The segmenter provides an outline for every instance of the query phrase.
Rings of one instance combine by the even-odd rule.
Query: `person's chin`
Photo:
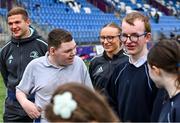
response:
[[[72,65],[73,63],[74,62],[69,62],[69,65]]]
[[[107,52],[111,52],[113,50],[111,49],[103,49]]]
[[[128,50],[127,53],[129,55],[135,55],[134,51]]]
[[[17,39],[21,37],[19,34],[13,34],[13,36],[16,40]]]
[[[73,61],[75,60],[69,60],[68,63],[69,65],[73,64]]]

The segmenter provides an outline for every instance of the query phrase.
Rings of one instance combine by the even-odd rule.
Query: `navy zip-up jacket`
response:
[[[153,83],[148,74],[148,70],[147,63],[145,63],[139,67],[138,68],[128,62],[128,63],[123,64],[118,66],[114,71],[111,78],[106,87],[106,93],[108,97],[110,104],[117,113],[120,119],[124,122],[150,122],[152,110],[153,110],[153,104],[156,96],[157,90],[154,83]]]
[[[15,92],[16,94],[15,89],[16,85],[18,85],[22,77],[24,71],[28,63],[34,59],[40,57],[40,56],[44,56],[47,51],[47,43],[44,41],[42,39],[37,33],[34,29],[31,28],[32,34],[30,37],[23,39],[16,39],[12,37],[10,41],[5,44],[0,53],[0,69],[4,82],[5,85],[7,89],[7,96],[5,102],[5,115],[9,115],[6,117],[9,117],[15,120],[17,118],[18,120],[18,116],[16,115],[22,116],[26,115],[22,108],[16,99]]]
[[[178,94],[167,100],[166,101],[163,106],[162,110],[159,117],[159,121],[157,122],[169,122],[167,123],[176,122],[180,122],[180,93],[178,93]]]

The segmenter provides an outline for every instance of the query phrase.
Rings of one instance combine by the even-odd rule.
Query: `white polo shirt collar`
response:
[[[129,56],[129,63],[134,65],[134,66],[138,68],[139,67],[144,64],[147,60],[147,52],[145,55],[139,58],[136,62],[132,63],[131,59],[130,58]]]

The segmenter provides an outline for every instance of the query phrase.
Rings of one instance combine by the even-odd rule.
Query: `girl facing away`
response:
[[[119,120],[111,109],[106,101],[103,96],[102,96],[96,92],[91,90],[88,88],[82,85],[75,83],[69,83],[58,87],[56,91],[54,93],[51,99],[51,101],[47,106],[45,110],[45,115],[48,121],[53,122],[118,122]]]
[[[177,41],[169,39],[162,39],[162,40],[155,44],[154,47],[151,48],[148,54],[148,64],[149,72],[150,76],[155,83],[158,88],[164,88],[167,92],[168,96],[168,100],[164,100],[163,107],[160,114],[159,118],[159,122],[180,122],[180,45]]]

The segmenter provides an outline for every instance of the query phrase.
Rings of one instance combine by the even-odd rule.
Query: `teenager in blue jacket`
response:
[[[147,17],[142,14],[138,12],[133,12],[126,15],[122,22],[121,26],[122,28],[122,32],[119,39],[123,42],[124,49],[129,56],[129,62],[122,64],[117,66],[112,75],[110,80],[107,85],[105,91],[107,95],[109,101],[112,106],[117,113],[120,119],[124,122],[150,122],[154,104],[155,98],[156,100],[157,89],[152,81],[149,76],[148,71],[147,60],[147,56],[148,52],[147,45],[151,38],[151,29],[149,21]]]

